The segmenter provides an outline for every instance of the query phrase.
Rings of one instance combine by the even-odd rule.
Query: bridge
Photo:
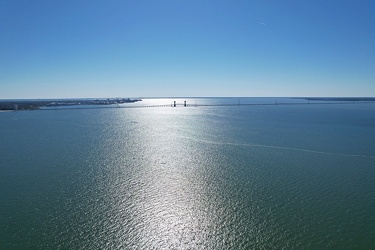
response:
[[[182,104],[175,101],[171,104],[144,105],[127,105],[125,106],[115,105],[89,106],[85,106],[83,107],[78,105],[76,106],[59,106],[51,107],[47,109],[39,109],[42,110],[60,110],[83,109],[126,109],[149,108],[177,108],[200,107],[223,107],[228,106],[226,107],[237,106],[286,106],[309,105],[342,105],[346,104],[375,103],[375,101],[345,101],[337,102],[339,101],[331,102],[333,101],[321,102],[284,102],[264,103],[234,103],[212,104],[190,104],[185,101]]]

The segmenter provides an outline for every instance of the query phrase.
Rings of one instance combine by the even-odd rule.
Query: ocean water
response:
[[[0,249],[374,249],[375,239],[375,103],[350,104],[226,106],[143,108],[18,111],[0,113]],[[252,103],[303,103],[307,101],[284,98],[200,98],[188,99],[188,103],[205,104]],[[171,104],[174,99],[147,99],[142,102],[128,105],[156,105]]]

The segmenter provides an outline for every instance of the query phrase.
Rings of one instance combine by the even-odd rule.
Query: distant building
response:
[[[18,110],[18,104],[14,104],[13,106],[13,110],[16,110],[14,111]]]

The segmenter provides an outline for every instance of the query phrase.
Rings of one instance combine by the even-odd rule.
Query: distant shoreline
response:
[[[75,109],[88,109],[111,108],[141,108],[150,107],[173,107],[182,106],[186,107],[211,106],[228,106],[261,105],[293,105],[316,104],[338,104],[371,103],[375,103],[375,97],[224,97],[225,98],[236,100],[235,102],[210,104],[206,103],[197,104],[185,103],[179,103],[175,101],[174,104],[159,104],[161,103],[151,104],[146,102],[144,105],[120,105],[127,103],[135,103],[143,100],[141,99],[119,98],[104,98],[96,99],[92,98],[72,99],[26,99],[0,100],[0,111],[35,110]],[[261,98],[273,99],[266,103],[261,101],[259,102],[254,101],[246,102],[245,99],[254,100],[263,99]],[[207,97],[208,99],[223,98],[223,97]],[[277,99],[289,99],[289,101],[281,101]],[[154,98],[144,98],[145,101]],[[178,100],[186,98],[178,97]],[[300,101],[292,101],[293,99]],[[193,98],[198,99],[203,97]]]
[[[127,103],[133,103],[137,102],[142,101],[141,99],[119,98],[102,98],[100,99],[56,99],[42,100],[38,99],[32,100],[3,100],[5,101],[0,100],[0,111],[4,111],[27,110],[37,110],[43,107],[57,107],[61,106],[84,105],[115,105]]]
[[[294,99],[304,99],[310,101],[375,101],[375,97],[305,97],[303,98],[291,98]]]

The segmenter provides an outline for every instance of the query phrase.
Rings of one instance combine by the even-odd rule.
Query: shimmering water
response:
[[[39,111],[0,112],[0,249],[372,249],[375,243],[375,104],[323,105],[200,107]],[[199,103],[224,103],[238,100],[222,99],[198,99]],[[145,100],[145,103],[171,103],[171,100]]]

